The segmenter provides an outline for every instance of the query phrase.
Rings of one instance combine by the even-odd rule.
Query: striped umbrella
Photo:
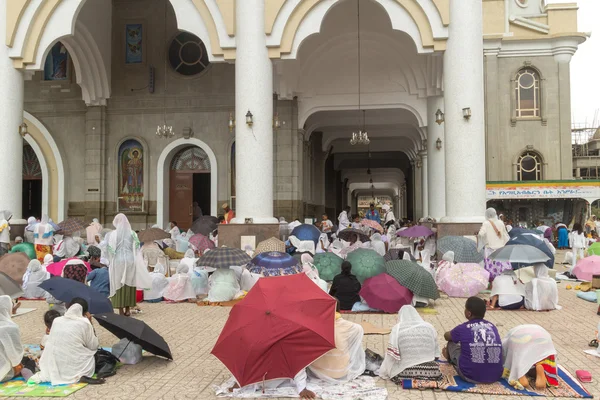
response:
[[[352,265],[352,272],[362,284],[367,279],[385,272],[385,261],[383,257],[373,250],[369,249],[359,248],[348,254],[347,259]]]
[[[440,253],[442,255],[449,251],[454,251],[454,261],[460,263],[480,263],[483,259],[483,255],[477,251],[477,245],[473,240],[460,236],[445,236],[437,241],[437,249]]]
[[[416,261],[416,260],[412,254],[408,250],[393,248],[389,250],[388,250],[384,256],[385,261],[399,260],[403,260],[404,258],[403,259],[404,254],[408,254],[410,258],[412,261]]]
[[[275,252],[270,252],[262,253],[254,257],[246,266],[249,272],[259,274],[261,274],[266,277],[271,276],[283,276],[296,274],[302,272],[302,266],[298,260],[284,252]]]
[[[415,295],[436,300],[439,296],[438,289],[435,281],[432,275],[424,268],[415,262],[403,260],[396,260],[392,261],[388,261],[385,265],[386,272],[393,277],[403,286],[412,291]]]
[[[250,256],[245,252],[240,249],[225,247],[219,247],[211,250],[198,259],[197,264],[199,266],[218,268],[223,268],[227,269],[231,266],[240,266],[248,264],[251,260]]]
[[[314,256],[314,264],[315,268],[319,271],[319,277],[326,281],[332,281],[335,276],[341,273],[341,266],[343,262],[343,259],[333,253],[329,252],[327,253],[319,253]]]
[[[74,218],[70,218],[63,221],[58,224],[59,229],[57,233],[65,235],[69,235],[79,231],[86,230],[87,226],[84,222],[78,219]]]

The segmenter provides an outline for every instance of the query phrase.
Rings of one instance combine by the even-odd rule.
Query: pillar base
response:
[[[448,236],[476,236],[479,231],[481,227],[481,222],[448,222],[444,221],[442,222],[438,222],[435,226],[437,229],[437,239]]]
[[[218,226],[218,240],[219,246],[224,246],[236,248],[241,248],[241,236],[247,236],[254,237],[254,250],[261,241],[274,237],[279,238],[279,223],[267,224],[222,224]]]

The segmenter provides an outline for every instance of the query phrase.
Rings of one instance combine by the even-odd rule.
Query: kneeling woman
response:
[[[400,309],[398,323],[393,327],[384,360],[379,371],[379,377],[386,379],[413,379],[436,380],[442,377],[438,364],[435,360],[440,357],[440,350],[435,328],[430,324],[424,321],[413,306],[405,305]]]
[[[510,384],[520,390],[529,386],[529,378],[535,379],[535,388],[539,390],[549,387],[558,387],[556,360],[556,350],[553,344],[551,336],[545,329],[538,325],[520,325],[510,330],[502,342],[504,357],[504,377],[508,379]]]
[[[495,278],[492,283],[491,296],[489,301],[489,305],[492,309],[497,307],[506,310],[514,310],[522,308],[524,305],[525,293],[525,288],[517,278],[513,270],[507,270]]]

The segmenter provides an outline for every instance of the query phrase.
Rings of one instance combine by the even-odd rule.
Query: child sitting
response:
[[[444,338],[448,341],[447,347],[443,349],[443,355],[456,369],[461,378],[471,383],[492,383],[498,381],[503,375],[502,342],[497,329],[491,322],[484,320],[486,309],[486,301],[477,297],[469,297],[465,305],[465,316],[468,321],[456,327],[451,331],[444,334]]]
[[[44,315],[44,321],[46,328],[46,330],[44,335],[41,341],[40,348],[42,350],[44,350],[45,345],[48,339],[53,322],[56,318],[61,316],[59,312],[55,310],[48,310]]]

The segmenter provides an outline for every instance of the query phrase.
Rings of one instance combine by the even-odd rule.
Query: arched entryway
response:
[[[31,145],[25,144],[23,148],[23,158],[22,177],[23,181],[22,206],[22,214],[27,218],[31,216],[38,218],[42,217],[43,189],[43,176],[40,161]]]
[[[211,165],[208,156],[205,151],[198,147],[190,146],[182,149],[173,157],[170,167],[170,202],[169,211],[170,219],[178,222],[179,227],[184,230],[189,229],[195,217],[193,204],[197,202],[202,210],[210,210],[211,189],[210,180]]]
[[[217,162],[215,154],[207,144],[196,138],[185,139],[181,138],[173,141],[166,146],[159,157],[157,168],[157,224],[166,227],[169,220],[176,220],[180,227],[186,229],[191,225],[193,214],[193,202],[198,201],[204,215],[217,215]]]

